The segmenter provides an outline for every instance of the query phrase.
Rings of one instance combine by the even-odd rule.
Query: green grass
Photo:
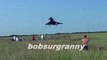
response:
[[[89,51],[85,51],[71,50],[62,50],[58,51],[54,50],[28,50],[27,48],[29,43],[35,44],[36,43],[31,41],[15,42],[10,41],[10,38],[0,38],[0,60],[107,60],[107,33],[90,33],[88,34],[87,34],[90,39],[89,46],[90,46],[90,50]],[[80,37],[81,39],[84,34],[65,34],[63,35],[49,35],[45,37],[47,37],[45,41],[41,43],[44,44],[81,44],[81,42]],[[26,38],[28,38],[28,40],[31,38],[29,37],[30,38],[26,37],[23,37]],[[76,38],[76,42],[75,40]]]

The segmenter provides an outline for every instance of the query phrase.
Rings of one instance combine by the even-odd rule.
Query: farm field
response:
[[[71,50],[62,50],[58,51],[54,50],[46,50],[48,49],[44,50],[30,50],[26,49],[28,48],[29,43],[36,44],[36,42],[34,41],[29,40],[32,38],[29,36],[24,36],[20,38],[26,39],[24,41],[20,42],[15,42],[11,41],[11,37],[4,37],[0,38],[0,60],[107,60],[107,33],[88,33],[87,35],[89,38],[90,39],[89,44],[89,51],[85,51]],[[86,34],[60,34],[56,35],[48,35],[44,36],[46,37],[44,41],[40,42],[42,41],[39,41],[39,35],[38,38],[39,43],[44,44],[50,45],[53,44],[59,44],[63,45],[63,44],[67,45],[67,44],[69,45],[73,44],[77,44],[77,45],[81,44],[81,38]]]

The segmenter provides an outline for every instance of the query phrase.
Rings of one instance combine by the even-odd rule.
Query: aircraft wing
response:
[[[62,24],[64,23],[56,22],[58,24]]]
[[[51,23],[47,23],[44,25],[49,25]]]

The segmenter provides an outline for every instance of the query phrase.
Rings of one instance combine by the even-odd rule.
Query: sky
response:
[[[0,35],[4,35],[21,34],[19,35],[28,34],[38,34],[61,33],[81,32],[94,31],[107,31],[107,0],[0,0]],[[51,26],[51,27],[44,25],[48,22],[48,18],[51,17],[53,17],[56,21],[64,23],[61,25],[55,26]]]

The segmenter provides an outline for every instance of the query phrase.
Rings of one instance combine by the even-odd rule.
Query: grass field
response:
[[[87,34],[90,40],[89,45],[90,50],[89,51],[85,51],[71,50],[62,50],[58,51],[52,50],[28,50],[27,48],[29,43],[36,44],[34,41],[28,41],[32,38],[29,36],[25,37],[21,37],[26,40],[22,42],[17,42],[9,41],[12,39],[8,37],[6,38],[7,37],[3,38],[0,38],[0,60],[107,60],[107,33],[89,33]],[[46,37],[45,41],[41,42],[43,44],[71,44],[69,45],[74,44],[81,44],[81,40],[80,40],[84,34],[64,34],[60,35],[48,35],[44,37]]]

